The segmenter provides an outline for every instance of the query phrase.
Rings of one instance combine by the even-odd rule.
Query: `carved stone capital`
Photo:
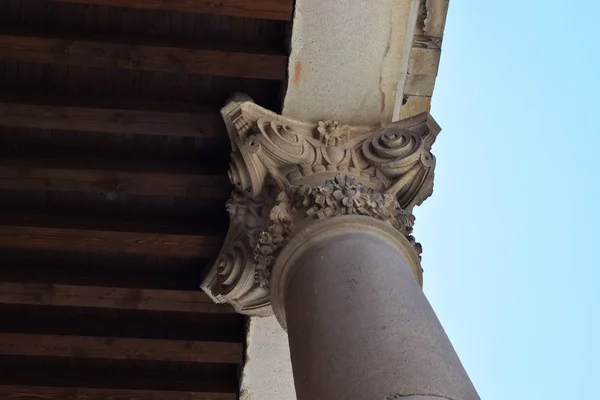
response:
[[[411,235],[414,220],[412,209],[432,194],[435,159],[430,150],[440,128],[427,113],[384,127],[346,126],[337,121],[322,121],[317,124],[302,122],[283,117],[260,107],[247,97],[238,94],[222,110],[232,147],[229,177],[235,188],[227,207],[230,214],[230,229],[219,257],[201,287],[216,301],[231,303],[238,312],[250,315],[270,315],[270,279],[271,271],[279,253],[294,234],[312,222],[344,215],[355,215],[371,217],[387,223],[408,239],[420,254],[420,247]]]

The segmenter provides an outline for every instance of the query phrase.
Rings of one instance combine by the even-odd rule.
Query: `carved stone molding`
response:
[[[311,222],[343,215],[356,215],[372,217],[385,222],[395,228],[413,244],[420,254],[420,247],[411,235],[414,220],[412,209],[423,202],[432,193],[435,159],[430,151],[440,128],[427,113],[382,128],[344,125],[337,121],[322,121],[315,124],[285,118],[258,106],[247,96],[237,95],[222,110],[232,147],[229,177],[235,188],[227,207],[230,214],[230,229],[219,257],[201,287],[216,301],[231,303],[238,312],[250,315],[270,315],[270,273],[278,254],[294,233]]]

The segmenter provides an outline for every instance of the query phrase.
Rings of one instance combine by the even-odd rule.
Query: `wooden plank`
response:
[[[117,109],[90,108],[50,105],[42,105],[0,101],[0,126],[7,126],[40,129],[53,129],[73,131],[153,135],[162,135],[186,137],[213,138],[218,138],[223,130],[219,113],[214,110],[206,110],[200,114]]]
[[[142,362],[144,361],[72,359],[41,358],[31,359],[30,357],[4,356],[1,361],[12,361],[0,363],[0,386],[10,385],[29,386],[95,388],[103,388],[133,390],[139,389],[157,391],[161,393],[165,391],[211,393],[225,393],[238,394],[237,364],[198,363],[188,368],[164,368],[165,364],[159,361]],[[136,368],[142,364],[151,368]],[[152,400],[160,400],[159,396]]]
[[[5,355],[55,357],[93,358],[127,360],[146,360],[180,362],[237,364],[242,362],[243,356],[243,347],[242,343],[216,342],[207,342],[176,340],[78,336],[13,333],[0,333],[0,354]]]
[[[138,172],[35,167],[33,162],[18,162],[13,165],[0,165],[0,189],[25,190],[46,190],[72,192],[84,192],[105,193],[114,197],[123,194],[131,194],[153,196],[193,197],[213,199],[227,199],[232,191],[228,180],[225,176]]]
[[[97,400],[236,400],[238,394],[224,393],[182,392],[166,391],[144,390],[90,388],[52,387],[27,386],[6,385],[8,386],[0,386],[0,398],[8,400],[16,399],[23,400],[57,400],[74,399]]]
[[[24,249],[38,249],[125,254],[138,254],[152,256],[196,257],[217,257],[222,243],[222,239],[214,236],[168,234],[154,233],[124,232],[56,228],[25,226],[0,225],[0,246]]]
[[[88,207],[80,202],[70,203],[78,206],[66,205],[39,207],[28,205],[21,206],[11,202],[10,206],[0,207],[0,226],[23,226],[74,229],[102,231],[158,233],[182,235],[194,235],[225,236],[228,221],[227,214],[221,205],[196,205],[191,208],[184,206],[167,207],[164,211],[148,209],[142,204],[138,206],[134,204],[124,209],[109,207]],[[181,265],[179,260],[171,260],[172,265]],[[114,259],[114,254],[108,254],[104,257]],[[60,259],[65,259],[63,254]]]
[[[101,308],[139,310],[168,311],[196,313],[225,314],[235,313],[229,305],[216,304],[204,293],[200,291],[188,291],[124,288],[64,285],[58,284],[0,282],[0,304],[14,304]]]
[[[76,65],[90,67],[169,72],[224,76],[260,79],[285,80],[287,65],[287,56],[283,55],[250,53],[237,51],[199,49],[191,47],[173,47],[102,41],[81,40],[70,38],[61,38],[0,34],[0,58],[36,63]]]
[[[222,0],[218,1],[210,0],[50,0],[57,2],[78,3],[135,8],[202,13],[253,18],[290,21],[292,17],[294,5],[294,0]]]
[[[25,333],[29,334],[62,335],[96,337],[146,338],[154,339],[211,342],[227,342],[244,343],[244,316],[237,314],[216,314],[107,309],[99,308],[20,305],[0,304],[2,315],[2,331]],[[79,364],[93,365],[108,364],[104,362],[95,362],[86,363],[84,359]],[[116,362],[121,365],[132,363]],[[139,272],[140,280],[144,272]],[[156,361],[152,364],[161,363],[161,361]]]

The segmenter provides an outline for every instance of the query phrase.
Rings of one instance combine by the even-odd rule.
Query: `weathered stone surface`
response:
[[[449,0],[424,0],[424,6],[425,8],[422,33],[427,36],[435,38],[442,38],[445,27],[449,3]]]
[[[426,96],[431,97],[435,86],[436,77],[431,75],[408,75],[405,87],[405,96]]]
[[[377,125],[398,119],[393,113],[397,102],[402,102],[403,78],[406,72],[417,19],[419,0],[381,0],[375,1],[333,0],[297,0],[292,35],[288,86],[282,115],[306,121],[336,120],[355,125]]]
[[[437,76],[441,54],[441,50],[428,48],[412,48],[408,71],[409,75],[424,75]]]
[[[420,114],[424,112],[429,112],[431,108],[431,97],[427,96],[414,96],[410,95],[406,97],[401,112],[401,118],[403,119],[412,117]]]
[[[429,112],[431,102],[430,98],[433,94],[435,82],[439,67],[442,42],[449,2],[448,0],[422,0],[420,4],[413,40],[408,71],[404,79],[403,102],[395,116],[399,119],[406,118],[424,112]]]
[[[243,368],[241,378],[240,400],[267,400],[271,399],[284,400],[296,400],[289,350],[288,338],[286,333],[274,317],[258,318],[253,316],[250,320],[247,335],[246,363]]]

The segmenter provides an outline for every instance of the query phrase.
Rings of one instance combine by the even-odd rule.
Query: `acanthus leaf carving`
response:
[[[230,229],[220,256],[202,285],[203,289],[217,301],[231,303],[240,312],[253,315],[269,314],[269,285],[271,270],[278,255],[298,226],[318,220],[344,215],[360,215],[375,218],[390,224],[409,240],[420,255],[420,246],[411,235],[414,222],[412,210],[432,193],[435,161],[430,149],[440,128],[426,113],[382,128],[343,125],[336,121],[322,121],[316,124],[303,122],[283,117],[257,106],[248,97],[238,96],[222,110],[233,149],[230,177],[236,189],[228,205],[231,218]]]

